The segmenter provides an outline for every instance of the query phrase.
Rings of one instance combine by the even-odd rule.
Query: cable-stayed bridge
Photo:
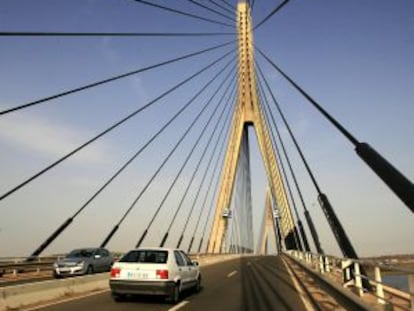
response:
[[[10,66],[1,113],[4,144],[4,164],[5,180],[0,198],[4,216],[1,234],[7,234],[11,244],[18,244],[33,259],[42,254],[62,252],[63,246],[70,248],[94,245],[122,251],[139,246],[165,246],[181,248],[191,253],[278,253],[293,250],[326,254],[326,234],[320,235],[322,225],[343,257],[358,259],[358,250],[348,232],[359,226],[353,235],[369,234],[368,226],[358,218],[372,216],[354,207],[349,218],[362,226],[341,221],[340,213],[315,168],[335,164],[342,171],[351,169],[338,163],[345,149],[365,171],[349,175],[366,174],[379,191],[387,191],[392,206],[387,207],[404,219],[407,232],[401,233],[408,240],[414,201],[412,171],[399,169],[352,130],[340,122],[341,116],[331,112],[328,105],[315,99],[308,88],[288,73],[269,50],[269,42],[277,32],[271,25],[299,5],[288,1],[270,5],[252,1],[233,3],[225,1],[184,1],[175,3],[144,1],[109,1],[102,5],[103,15],[95,17],[101,8],[90,3],[57,6],[47,3],[39,12],[50,13],[53,28],[43,29],[43,22],[31,16],[24,21],[25,27],[12,28],[6,23],[2,24],[1,40],[5,42],[5,65]],[[301,141],[296,122],[291,122],[288,113],[309,111],[313,122],[323,123],[324,128],[311,133],[319,150],[323,141],[334,135],[346,148],[330,144],[325,153],[317,152],[318,158],[308,156],[312,143]],[[364,180],[345,181],[332,171],[327,181],[336,182],[337,194],[345,193],[352,182],[358,184],[358,193],[338,195],[341,200],[368,202],[371,197],[360,199]],[[122,19],[116,17],[116,10],[126,5],[124,26],[128,31],[116,26]],[[78,5],[82,6],[78,17],[58,23]],[[96,19],[105,20],[104,26],[94,25],[95,32],[84,26]],[[107,62],[106,69],[95,64],[95,51]],[[33,50],[21,63],[7,62]],[[342,101],[327,84],[331,101]],[[17,12],[17,4],[10,4],[8,16]],[[387,126],[400,121],[393,116],[389,116]],[[132,20],[134,9],[139,10],[139,20]],[[403,112],[409,115],[413,108],[402,106]],[[373,119],[361,122],[361,126],[377,122]],[[87,56],[69,60],[73,53]],[[49,53],[55,43],[59,53]],[[254,179],[257,168],[263,179]],[[292,108],[297,103],[304,107]]]

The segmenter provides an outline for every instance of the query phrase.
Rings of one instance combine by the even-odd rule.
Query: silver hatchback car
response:
[[[58,278],[66,276],[72,276],[79,275],[90,274],[98,272],[103,272],[110,271],[111,267],[113,263],[113,257],[109,251],[103,248],[83,248],[81,249],[76,249],[72,251],[64,257],[57,260],[53,265],[53,273],[55,278]]]

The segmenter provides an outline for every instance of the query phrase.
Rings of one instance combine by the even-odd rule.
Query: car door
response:
[[[102,261],[102,271],[104,272],[109,271],[112,264],[112,256],[109,252],[109,251],[105,249],[101,249]]]
[[[93,268],[93,271],[96,272],[100,272],[101,267],[100,258],[101,256],[99,252],[99,249],[95,249],[94,251],[93,249],[93,253],[91,257],[90,262]]]
[[[187,286],[189,275],[186,267],[186,263],[184,259],[179,251],[175,250],[174,253],[175,260],[178,267],[178,273],[180,276],[181,281],[183,288],[186,288]]]
[[[188,287],[190,287],[194,285],[197,279],[198,267],[193,265],[192,261],[183,251],[179,251],[183,258],[186,264],[185,269],[187,273],[187,282]]]
[[[94,258],[95,272],[101,272],[105,271],[106,267],[106,263],[107,257],[105,253],[102,249],[98,249],[95,251]]]

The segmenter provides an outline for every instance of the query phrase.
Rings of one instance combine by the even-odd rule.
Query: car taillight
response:
[[[110,274],[111,278],[116,278],[120,277],[120,275],[121,269],[116,267],[115,268],[111,268],[111,270]]]
[[[156,275],[158,279],[168,279],[168,270],[156,270]]]

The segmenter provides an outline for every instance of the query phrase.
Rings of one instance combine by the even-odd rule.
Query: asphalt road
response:
[[[203,289],[199,294],[184,293],[180,303],[174,306],[166,303],[162,299],[155,297],[134,297],[124,302],[116,303],[112,299],[109,291],[83,298],[77,299],[47,307],[37,310],[50,311],[95,310],[103,311],[156,310],[193,310],[202,311],[207,310],[212,311],[250,310],[257,311],[261,310],[300,311],[306,309],[285,266],[279,257],[271,256],[264,257],[247,257],[229,261],[201,268],[203,279]]]

